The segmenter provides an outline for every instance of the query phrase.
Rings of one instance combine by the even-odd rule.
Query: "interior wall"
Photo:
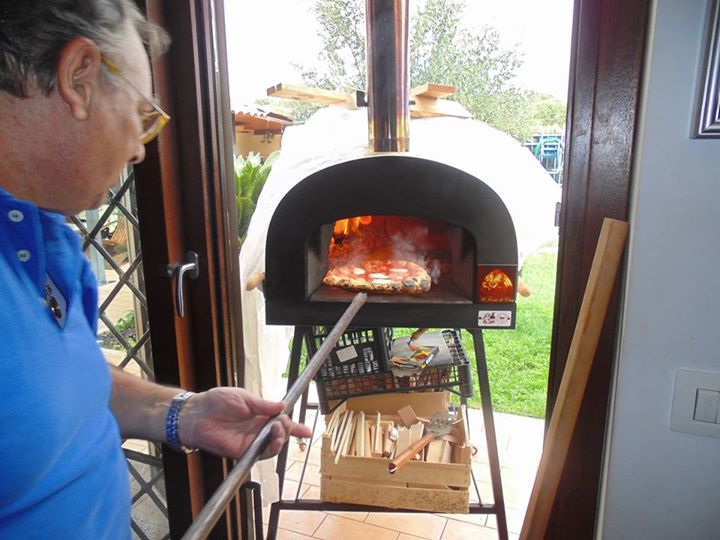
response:
[[[720,373],[720,288],[718,284],[720,257],[720,140],[699,140],[689,138],[704,49],[705,19],[711,4],[709,0],[655,0],[651,19],[635,170],[621,332],[607,448],[597,537],[605,539],[704,539],[720,537],[720,439],[671,431],[669,426],[675,375],[680,368]]]

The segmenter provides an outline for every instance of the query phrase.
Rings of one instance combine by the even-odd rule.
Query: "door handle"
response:
[[[199,274],[199,259],[198,254],[192,251],[188,251],[185,256],[185,260],[181,263],[171,263],[165,266],[164,271],[165,276],[169,278],[175,277],[175,304],[178,317],[184,317],[185,311],[184,292],[184,285],[185,277],[192,279],[198,278]]]

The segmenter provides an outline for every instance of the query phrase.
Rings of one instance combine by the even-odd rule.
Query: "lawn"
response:
[[[533,292],[528,298],[518,296],[516,329],[511,330],[487,330],[483,332],[493,406],[494,411],[541,418],[545,415],[546,398],[554,300],[556,263],[557,258],[555,252],[536,254],[527,260],[523,269],[523,277]],[[481,406],[472,338],[468,332],[463,331],[462,338],[464,347],[473,369],[475,395],[467,401],[471,407],[477,408]],[[397,328],[393,331],[396,337],[407,334],[413,330]]]
[[[528,259],[523,267],[523,277],[533,292],[528,298],[518,297],[516,329],[512,330],[484,330],[484,337],[493,405],[495,411],[535,417],[544,417],[545,412],[555,287],[556,253],[539,253]],[[472,339],[468,332],[463,332],[463,343],[473,366],[475,381],[477,377]],[[480,407],[479,390],[469,401],[470,406]]]
[[[533,293],[527,298],[518,296],[516,329],[510,330],[484,330],[483,334],[490,381],[490,387],[494,411],[540,418],[545,416],[548,373],[555,288],[555,278],[557,255],[553,252],[543,252],[530,257],[524,264],[523,277]],[[462,331],[463,345],[472,366],[475,395],[467,401],[470,406],[477,409],[481,406],[472,338],[468,332]],[[410,333],[415,329],[393,328],[393,334],[396,338]],[[303,346],[301,365],[307,361],[306,352]]]

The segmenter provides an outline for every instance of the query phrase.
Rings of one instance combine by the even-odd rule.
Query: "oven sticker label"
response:
[[[508,328],[512,326],[512,311],[491,310],[487,311],[481,309],[478,313],[478,326],[483,327],[506,327]]]
[[[339,362],[344,363],[350,361],[358,357],[357,351],[354,346],[350,346],[345,348],[337,350],[336,352]]]

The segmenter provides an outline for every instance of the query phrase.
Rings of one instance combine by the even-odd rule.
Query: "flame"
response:
[[[328,265],[329,269],[349,264],[359,264],[365,261],[376,260],[402,260],[412,262],[425,268],[436,283],[442,273],[449,270],[449,242],[446,223],[415,217],[379,215],[366,215],[340,219],[333,223],[328,256]]]
[[[513,282],[509,276],[503,271],[496,268],[484,276],[481,283],[481,301],[492,302],[514,302],[514,287]]]
[[[340,241],[350,235],[355,235],[359,233],[361,225],[366,226],[372,223],[372,216],[360,216],[356,217],[348,218],[336,221],[333,228],[333,239],[337,239]]]
[[[482,288],[488,290],[494,290],[499,289],[512,290],[513,286],[511,279],[507,275],[506,273],[496,268],[485,276],[482,282]]]

